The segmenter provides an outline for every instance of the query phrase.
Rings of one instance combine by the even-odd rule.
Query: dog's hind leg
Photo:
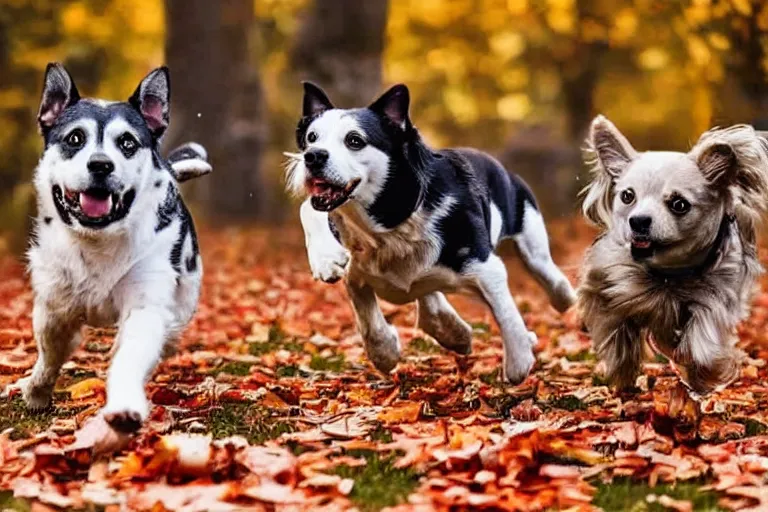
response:
[[[305,240],[310,267],[314,278],[329,283],[337,282],[345,275],[347,265],[349,261],[349,253],[337,239],[331,230],[327,213],[315,210],[311,205],[310,200],[306,200],[300,207],[300,217],[305,236]]]
[[[503,371],[505,379],[512,384],[519,384],[526,378],[535,362],[532,347],[537,341],[535,333],[528,331],[521,315],[512,297],[508,286],[506,269],[502,260],[496,254],[490,254],[488,259],[484,262],[476,262],[468,264],[464,274],[468,277],[473,278],[482,296],[491,308],[501,331],[504,348]]]
[[[80,329],[82,325],[80,322],[62,318],[52,315],[45,306],[36,303],[33,310],[33,326],[38,352],[38,357],[34,366],[31,376],[21,379],[16,385],[22,392],[22,396],[27,407],[34,410],[46,408],[50,403],[53,389],[61,368],[71,354],[79,345],[81,340]]]
[[[366,353],[376,368],[385,374],[390,372],[396,365],[400,357],[400,343],[397,331],[392,325],[388,324],[379,307],[373,289],[365,284],[351,283],[346,280],[346,286],[357,320],[357,325],[363,339]]]
[[[436,292],[421,297],[418,301],[418,327],[431,336],[442,346],[465,356],[471,352],[472,329],[457,313],[448,301],[444,294],[440,292]]]
[[[568,279],[554,263],[551,256],[547,233],[542,214],[526,201],[525,205],[521,232],[512,237],[516,243],[524,263],[533,276],[544,288],[554,308],[561,312],[565,311],[576,301],[576,295]]]

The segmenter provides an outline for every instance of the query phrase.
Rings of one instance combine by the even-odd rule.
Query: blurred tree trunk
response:
[[[737,78],[751,105],[751,119],[746,120],[757,128],[763,130],[768,130],[768,71],[766,67],[768,35],[761,31],[758,21],[758,13],[754,12],[739,23],[731,39],[734,43],[734,56],[737,60],[735,68]]]
[[[367,104],[380,92],[382,77],[382,63],[388,6],[388,0],[314,0],[303,21],[297,37],[297,41],[291,53],[292,60],[299,72],[301,79],[316,82],[328,93],[332,101],[342,107],[355,107]]]
[[[174,145],[187,140],[195,140],[207,148],[215,172],[196,183],[196,198],[203,202],[208,214],[223,219],[245,219],[258,217],[264,213],[261,194],[263,190],[259,165],[264,145],[265,133],[262,117],[262,91],[259,76],[251,57],[249,40],[255,14],[253,0],[166,0],[167,37],[166,54],[172,77],[172,121],[167,143],[169,150]]]

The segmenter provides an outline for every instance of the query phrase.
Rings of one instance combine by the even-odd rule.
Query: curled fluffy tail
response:
[[[173,174],[178,182],[183,182],[209,174],[213,169],[207,159],[208,157],[206,150],[202,145],[194,142],[189,142],[178,147],[170,152],[167,158]]]

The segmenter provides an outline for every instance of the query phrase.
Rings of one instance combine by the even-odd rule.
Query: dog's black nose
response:
[[[89,159],[87,165],[89,172],[95,175],[106,176],[114,171],[114,164],[106,154],[102,153],[94,153]]]
[[[639,215],[637,216],[633,216],[629,218],[629,223],[631,228],[635,233],[642,234],[648,234],[652,223],[652,217],[643,215]]]
[[[328,151],[323,149],[313,148],[304,153],[304,158],[306,166],[312,169],[321,169],[326,163],[329,157]]]

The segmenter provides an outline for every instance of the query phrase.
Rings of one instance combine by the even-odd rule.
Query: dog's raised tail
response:
[[[170,165],[172,173],[178,182],[183,182],[209,174],[212,170],[212,167],[208,161],[208,156],[207,152],[203,146],[195,142],[188,142],[172,150],[166,159]]]

